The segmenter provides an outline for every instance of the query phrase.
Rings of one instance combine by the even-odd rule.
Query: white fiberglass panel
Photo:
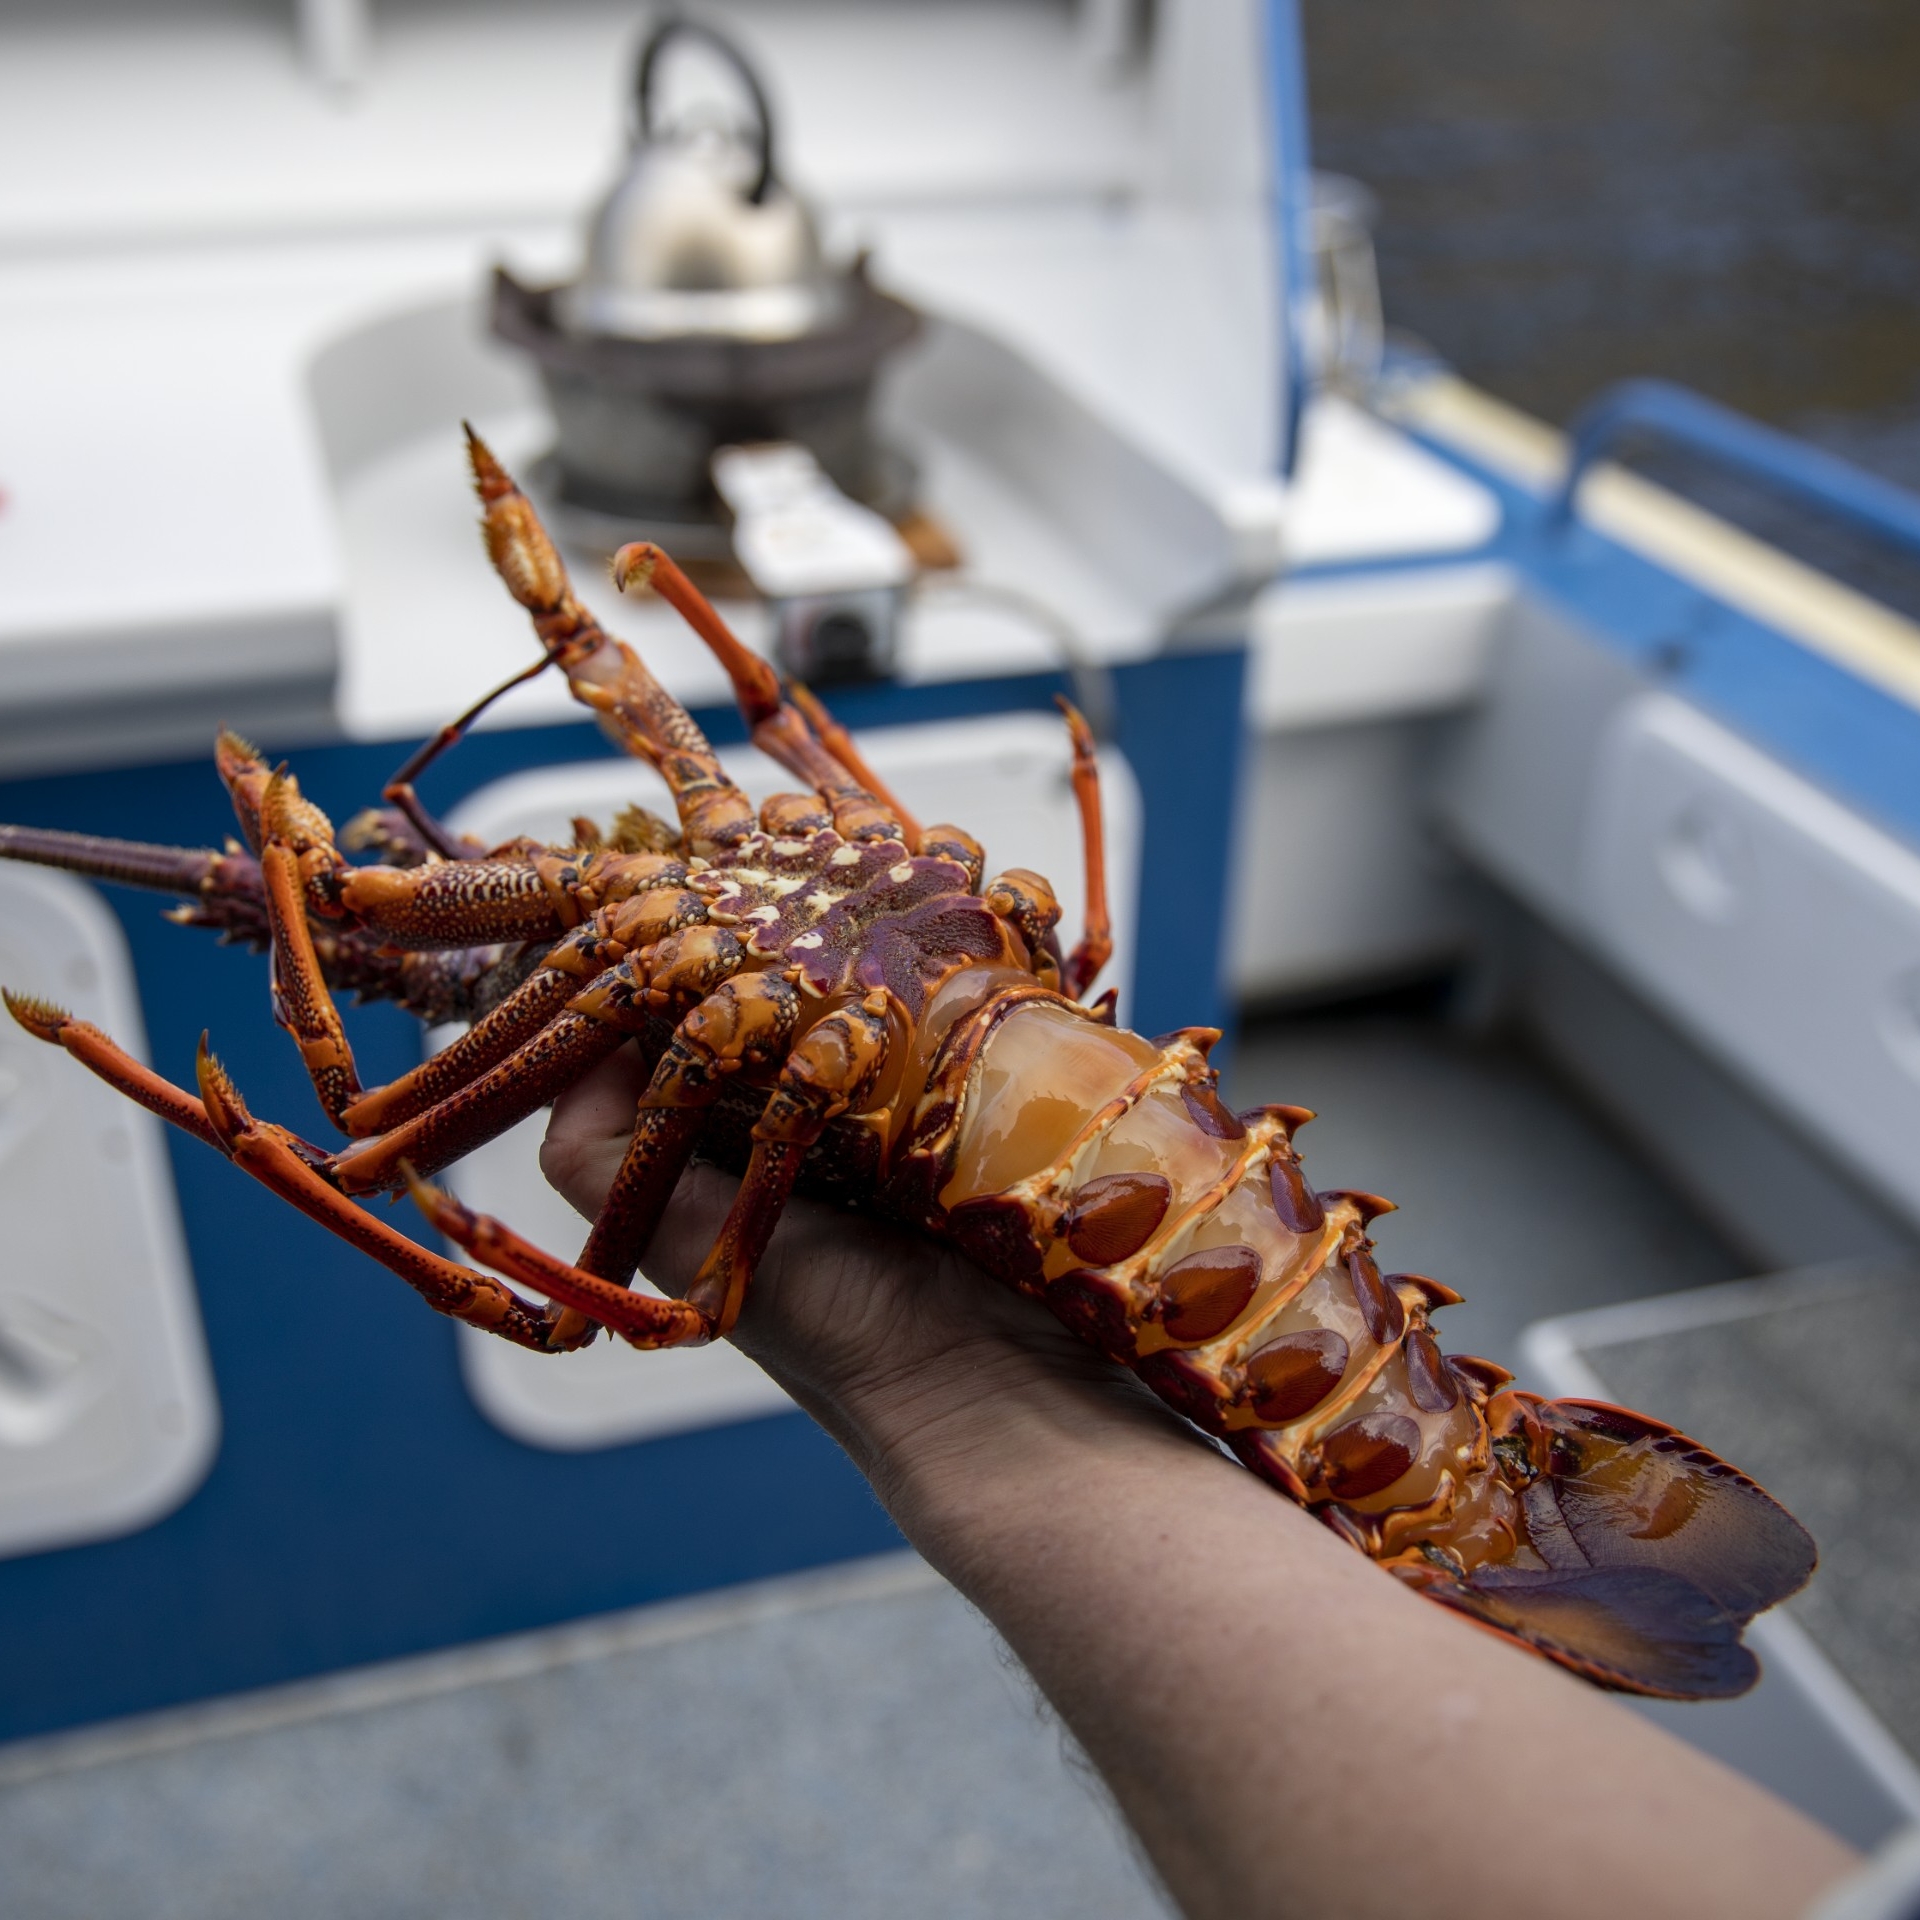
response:
[[[216,1450],[218,1414],[159,1121],[7,1019],[0,1023],[0,1366],[0,1555],[10,1556],[113,1537],[159,1521],[198,1487]],[[0,980],[102,1026],[137,1056],[145,1050],[129,954],[117,923],[90,886],[62,874],[11,865],[0,871]]]
[[[1920,855],[1692,707],[1658,693],[1635,702],[1615,722],[1600,766],[1589,827],[1583,907],[1588,923],[1615,963],[1713,1052],[1914,1219],[1920,1219],[1920,1168],[1911,1147],[1920,1130]]]

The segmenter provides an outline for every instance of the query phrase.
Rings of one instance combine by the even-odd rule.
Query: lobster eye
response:
[[[1031,944],[1036,946],[1061,918],[1061,909],[1047,880],[1029,870],[1016,868],[1005,871],[989,882],[985,890],[985,898],[991,911],[1016,925]]]

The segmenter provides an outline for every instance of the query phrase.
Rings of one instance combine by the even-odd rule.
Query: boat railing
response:
[[[1547,515],[1552,525],[1571,521],[1580,484],[1593,465],[1626,436],[1659,439],[1720,465],[1747,480],[1788,495],[1909,553],[1920,554],[1920,496],[1790,435],[1756,421],[1672,382],[1636,378],[1608,388],[1577,417],[1569,431],[1570,453],[1567,470]]]

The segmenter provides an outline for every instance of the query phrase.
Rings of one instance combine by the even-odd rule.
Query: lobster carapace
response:
[[[1068,953],[1047,882],[1017,869],[983,883],[984,853],[965,831],[912,821],[821,707],[744,647],[664,553],[640,544],[615,556],[622,588],[649,587],[689,620],[728,672],[756,743],[806,788],[753,808],[688,715],[581,603],[528,501],[479,440],[469,437],[488,554],[542,642],[530,674],[552,667],[673,793],[677,826],[634,810],[563,845],[463,843],[423,809],[411,783],[487,703],[441,730],[344,834],[239,740],[223,735],[215,756],[247,842],[205,851],[0,827],[0,854],[182,896],[173,917],[271,950],[273,1003],[346,1145],[331,1153],[254,1116],[203,1046],[197,1095],[165,1082],[92,1027],[22,993],[6,996],[17,1020],[397,1273],[438,1310],[542,1353],[580,1347],[603,1325],[638,1348],[703,1342],[729,1332],[787,1197],[798,1188],[885,1214],[956,1243],[991,1275],[1030,1294],[1269,1482],[1425,1594],[1607,1686],[1687,1698],[1741,1692],[1758,1670],[1739,1635],[1752,1615],[1801,1586],[1815,1558],[1805,1531],[1750,1480],[1674,1430],[1621,1409],[1519,1393],[1493,1363],[1442,1356],[1428,1319],[1459,1296],[1434,1279],[1379,1271],[1367,1227],[1388,1201],[1310,1187],[1293,1141],[1308,1112],[1276,1106],[1236,1115],[1220,1101],[1204,1028],[1145,1039],[1113,1025],[1113,1001],[1080,1002],[1109,953],[1093,739],[1068,709],[1088,871],[1087,928]],[[613,1050],[633,1044],[652,1065],[625,1159],[577,1260],[556,1257],[427,1183],[431,1175],[538,1109]],[[680,1176],[696,1153],[742,1170],[742,1182],[715,1247],[682,1300],[632,1290],[633,1275]],[[362,1088],[333,995],[350,990],[469,1028],[452,1046],[388,1086]],[[423,1248],[355,1201],[404,1188],[474,1260],[544,1299]]]

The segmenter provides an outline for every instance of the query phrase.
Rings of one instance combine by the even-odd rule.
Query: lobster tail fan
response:
[[[1477,1569],[1463,1580],[1421,1581],[1427,1594],[1599,1684],[1622,1691],[1681,1699],[1731,1698],[1747,1691],[1759,1677],[1758,1661],[1739,1639],[1743,1624],[1693,1583],[1677,1575],[1646,1568],[1612,1567],[1533,1569],[1494,1566]]]
[[[1751,1479],[1682,1433],[1635,1413],[1601,1403],[1567,1400],[1536,1404],[1531,1412],[1549,1440],[1545,1469],[1525,1493],[1526,1520],[1534,1547],[1549,1565],[1654,1569],[1682,1577],[1707,1594],[1741,1624],[1806,1585],[1818,1556],[1807,1530]]]
[[[1585,1400],[1548,1402],[1512,1393],[1499,1396],[1488,1412],[1502,1450],[1526,1453],[1533,1473],[1522,1497],[1526,1540],[1519,1563],[1453,1575],[1429,1566],[1414,1577],[1425,1592],[1599,1682],[1619,1689],[1679,1698],[1725,1698],[1746,1691],[1758,1677],[1758,1665],[1739,1637],[1752,1616],[1803,1587],[1815,1566],[1816,1547],[1804,1528],[1749,1478],[1680,1432],[1623,1409]]]

